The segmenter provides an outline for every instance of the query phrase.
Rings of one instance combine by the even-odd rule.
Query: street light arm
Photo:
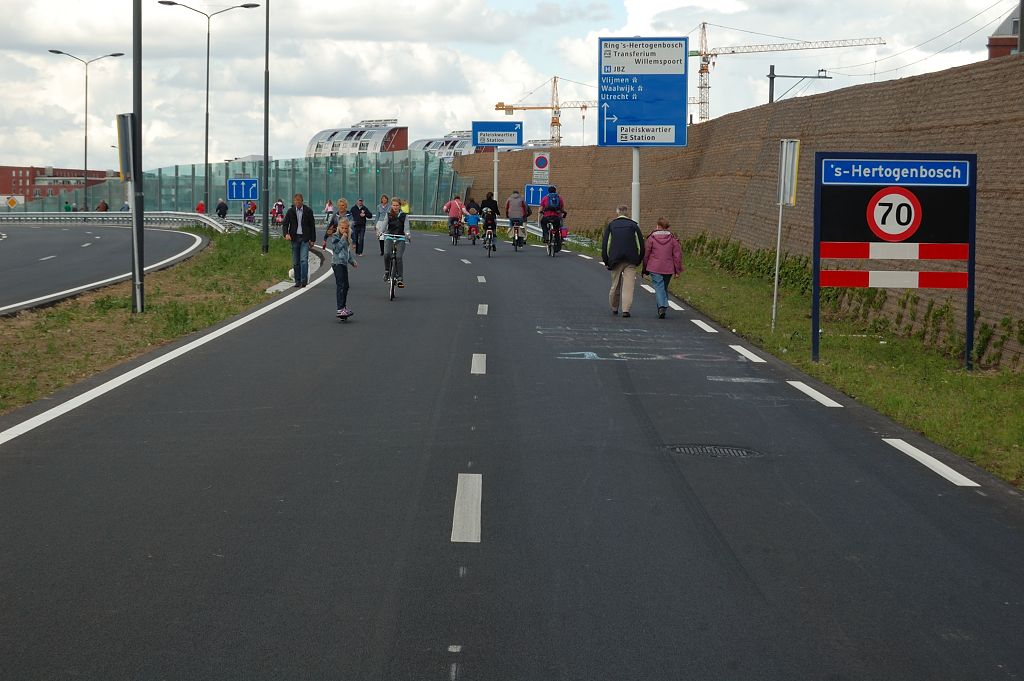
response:
[[[216,15],[222,13],[235,9],[240,8],[255,8],[259,7],[259,3],[245,3],[243,4],[237,5],[226,8],[213,13],[209,15],[211,17]]]
[[[183,3],[177,2],[174,0],[159,0],[159,4],[170,6],[179,6],[197,13],[201,14],[209,19],[211,15]]]
[[[84,64],[88,64],[88,62],[74,55],[65,52],[60,50],[50,49],[49,52],[54,54],[67,56],[76,60]]]

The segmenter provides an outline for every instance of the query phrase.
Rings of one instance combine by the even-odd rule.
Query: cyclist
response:
[[[509,234],[511,238],[519,240],[517,245],[522,246],[525,239],[525,231],[523,228],[525,220],[531,213],[531,211],[517,190],[514,190],[506,202],[506,215],[509,220]]]
[[[561,247],[561,235],[562,219],[567,216],[564,199],[557,193],[556,186],[549,186],[547,195],[542,199],[540,208],[541,212],[541,225],[544,243],[548,243],[549,238],[554,238],[556,253]],[[549,234],[551,230],[555,231]]]
[[[479,228],[481,217],[477,214],[477,210],[474,206],[469,209],[465,219],[465,223],[467,227],[467,235],[474,239],[479,235]]]
[[[482,215],[483,228],[485,236],[485,247],[489,246],[491,251],[496,251],[495,236],[497,225],[497,217],[494,210],[489,207],[484,207]]]
[[[400,198],[394,198],[391,203],[391,207],[388,213],[385,233],[384,280],[388,281],[392,258],[395,258],[395,271],[397,282],[397,287],[404,288],[403,271],[403,257],[406,244],[411,242],[411,230],[407,221],[407,214],[401,209],[401,202]]]
[[[467,213],[466,209],[459,195],[455,195],[452,199],[443,206],[443,210],[448,217],[448,224],[450,235],[455,225],[461,221],[463,215]]]

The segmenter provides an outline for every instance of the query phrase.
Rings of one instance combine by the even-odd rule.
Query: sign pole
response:
[[[632,172],[631,195],[631,217],[635,222],[639,223],[640,217],[640,154],[639,147],[632,147]]]
[[[141,0],[133,0],[133,106],[131,151],[132,169],[132,185],[133,199],[131,207],[133,227],[133,313],[144,313],[144,187],[142,165],[142,13]]]
[[[776,324],[779,282],[780,276],[781,242],[783,218],[784,203],[780,201],[779,207],[775,267],[771,325],[771,332],[774,333]]]
[[[493,192],[496,201],[499,195],[498,190],[499,159],[498,161],[498,149],[495,145],[493,155]]]
[[[779,214],[777,232],[777,239],[771,325],[771,332],[774,333],[776,324],[781,255],[781,243],[784,205],[796,206],[796,188],[800,145],[799,140],[791,139],[782,139],[780,143],[779,173],[777,199],[779,206]]]

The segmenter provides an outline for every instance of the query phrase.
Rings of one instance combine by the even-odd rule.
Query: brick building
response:
[[[24,196],[27,201],[50,196],[57,196],[64,192],[81,189],[83,185],[83,174],[81,169],[69,169],[48,167],[22,166],[0,166],[0,194],[7,195]],[[101,170],[89,170],[88,175],[90,187],[117,174],[113,171]]]
[[[1017,53],[1020,28],[1020,7],[1018,6],[999,26],[993,34],[988,38],[988,58],[991,59]]]

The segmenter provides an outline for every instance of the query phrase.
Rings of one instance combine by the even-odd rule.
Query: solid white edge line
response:
[[[27,433],[127,383],[240,327],[264,315],[307,291],[333,275],[333,270],[328,270],[323,276],[313,281],[309,287],[299,289],[295,292],[276,301],[200,338],[145,363],[109,381],[8,429],[0,432],[0,445]]]
[[[44,296],[0,307],[0,313],[12,309],[25,306],[63,296],[117,282],[123,279],[131,277],[131,272],[123,274],[63,291],[51,293]],[[191,253],[201,245],[202,240],[199,236],[186,232],[176,232],[190,236],[195,240],[191,247],[162,261],[146,267],[144,271],[150,271]]]
[[[55,258],[58,256],[54,255],[51,255],[39,259],[40,262]]]
[[[691,322],[698,326],[700,328],[709,333],[718,333],[718,331],[704,322],[700,320],[696,319],[691,319]]]
[[[962,487],[980,487],[980,485],[959,473],[921,450],[898,438],[882,438],[884,442],[907,455],[955,485]]]
[[[729,347],[731,348],[754,363],[766,363],[766,360],[765,360],[742,346],[738,345],[730,345]]]
[[[489,307],[487,304],[478,304],[477,314],[483,316],[488,315],[488,311]]]
[[[471,374],[476,375],[482,375],[486,374],[486,354],[473,353],[471,367]]]
[[[646,284],[641,284],[641,288],[652,294],[655,293],[655,289],[651,286]]]
[[[478,283],[486,283],[486,277],[478,274],[477,279]]]
[[[679,311],[683,311],[686,309],[684,308],[673,301],[669,300],[669,307],[674,310]]]
[[[481,539],[482,474],[467,474],[459,473],[458,478],[452,525],[451,542],[456,543],[480,543]]]
[[[786,382],[818,402],[827,407],[834,408],[842,408],[841,404],[831,399],[815,389],[800,381],[788,381]]]

